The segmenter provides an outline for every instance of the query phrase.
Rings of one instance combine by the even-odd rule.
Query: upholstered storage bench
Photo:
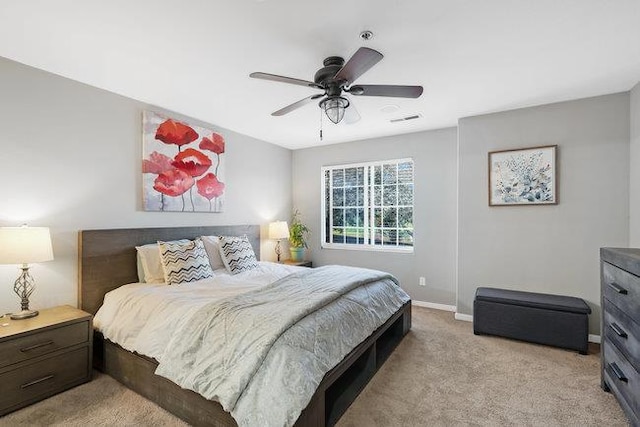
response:
[[[476,335],[486,334],[499,336],[574,350],[587,355],[588,345],[588,315],[591,311],[588,305],[580,298],[483,287],[479,287],[476,291],[474,302],[473,327]]]

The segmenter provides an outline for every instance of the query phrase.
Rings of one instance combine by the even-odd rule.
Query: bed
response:
[[[260,228],[256,225],[238,226],[186,227],[96,230],[84,230],[79,233],[79,304],[85,311],[95,314],[103,303],[105,294],[123,285],[137,282],[136,246],[155,242],[159,240],[193,239],[205,235],[247,235],[258,257],[260,246]],[[335,424],[412,326],[410,301],[406,301],[377,329],[353,348],[342,360],[324,375],[308,403],[295,422],[296,426],[322,426]],[[94,361],[97,368],[179,417],[193,425],[237,426],[236,421],[217,401],[209,400],[195,392],[181,387],[164,377],[155,374],[158,364],[156,359],[128,350],[96,333],[94,343]]]

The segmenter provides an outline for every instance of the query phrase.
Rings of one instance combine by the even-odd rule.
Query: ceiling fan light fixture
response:
[[[338,124],[344,118],[345,110],[349,105],[349,102],[346,98],[338,96],[334,96],[323,100],[320,104],[326,115],[334,124]]]

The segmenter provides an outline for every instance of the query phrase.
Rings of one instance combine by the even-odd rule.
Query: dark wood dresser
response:
[[[633,426],[640,426],[640,249],[601,248],[601,305],[602,309],[601,330],[602,343],[601,350],[601,384],[603,389],[614,394]]]
[[[54,308],[40,310],[40,314],[33,318],[22,320],[11,320],[7,316],[0,318],[0,382],[2,389],[0,396],[0,416],[90,380],[92,373],[92,315],[67,305]]]

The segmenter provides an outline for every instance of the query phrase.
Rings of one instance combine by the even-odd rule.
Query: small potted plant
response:
[[[308,246],[306,240],[306,236],[310,231],[307,226],[300,221],[300,214],[298,210],[294,210],[291,223],[289,230],[289,246],[292,261],[304,261],[304,251]]]

